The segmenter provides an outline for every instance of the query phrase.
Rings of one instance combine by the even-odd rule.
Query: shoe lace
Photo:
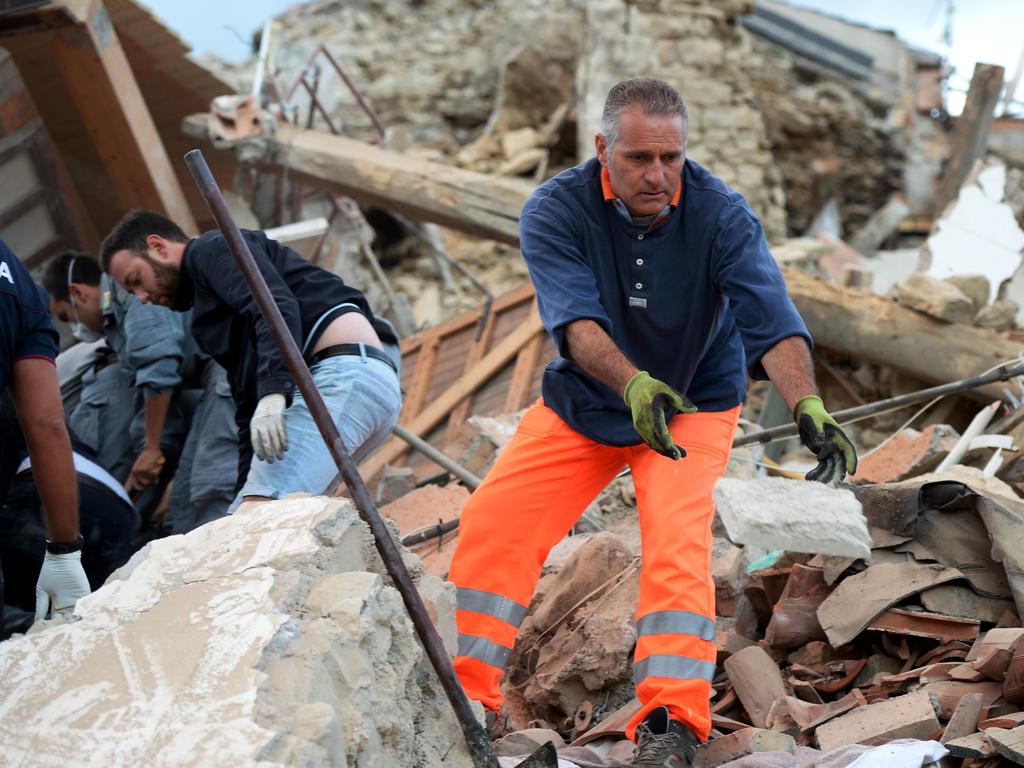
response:
[[[670,732],[663,734],[655,734],[644,725],[639,728],[640,733],[633,759],[634,763],[646,760],[654,760],[666,749],[672,747],[676,737]]]

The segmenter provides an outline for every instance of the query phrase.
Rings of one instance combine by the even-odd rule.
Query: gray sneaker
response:
[[[667,708],[661,707],[650,712],[643,722],[636,728],[637,745],[629,766],[648,768],[691,768],[700,742],[694,734],[683,724],[670,719]]]

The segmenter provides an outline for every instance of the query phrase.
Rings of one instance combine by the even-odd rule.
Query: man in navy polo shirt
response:
[[[649,77],[618,83],[607,96],[595,157],[540,185],[524,206],[520,220],[521,245],[537,294],[541,317],[559,352],[542,379],[543,399],[526,412],[512,441],[465,507],[449,579],[457,585],[459,649],[454,665],[469,695],[497,713],[503,700],[498,684],[549,549],[566,534],[590,501],[628,463],[635,481],[644,560],[638,608],[634,676],[641,707],[626,732],[638,742],[631,766],[682,768],[691,765],[698,743],[708,737],[710,682],[715,671],[714,586],[710,573],[712,489],[725,470],[749,376],[770,379],[793,410],[803,442],[820,460],[807,478],[835,483],[857,468],[855,448],[816,395],[808,332],[789,297],[758,220],[743,198],[698,164],[685,158],[687,110],[676,90]]]
[[[79,597],[89,593],[89,584],[81,563],[82,539],[79,532],[77,483],[69,438],[65,423],[54,361],[59,350],[58,337],[50,319],[47,296],[32,280],[30,274],[5,244],[0,240],[0,394],[9,387],[33,465],[33,473],[41,495],[47,530],[46,551],[36,587],[36,618],[44,618],[51,608],[54,613],[70,613]],[[0,504],[14,468],[8,465],[16,458],[5,441],[0,447]],[[2,603],[0,598],[0,627],[3,623]]]

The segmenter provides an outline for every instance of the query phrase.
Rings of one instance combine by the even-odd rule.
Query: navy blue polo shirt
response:
[[[685,394],[702,411],[724,411],[744,402],[747,374],[756,379],[768,378],[760,361],[763,354],[787,336],[811,337],[789,297],[780,271],[769,250],[760,223],[743,198],[693,160],[685,160],[680,191],[674,203],[651,226],[637,226],[624,214],[596,157],[541,184],[524,205],[520,220],[521,249],[536,289],[542,321],[554,340],[559,355],[547,366],[542,383],[543,401],[576,431],[600,443],[617,446],[640,443],[623,397],[593,378],[571,359],[565,338],[565,325],[584,318],[597,322],[635,365]]]
[[[0,393],[6,390],[14,363],[20,359],[37,357],[54,361],[59,351],[59,337],[52,324],[49,311],[47,294],[34,283],[29,272],[3,241],[0,241]]]

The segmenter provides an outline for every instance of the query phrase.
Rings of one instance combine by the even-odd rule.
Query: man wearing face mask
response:
[[[102,334],[132,377],[132,386],[143,394],[143,444],[124,486],[130,492],[143,490],[157,481],[168,451],[182,451],[164,527],[171,533],[183,533],[223,515],[233,495],[237,457],[234,435],[234,406],[224,370],[198,349],[191,333],[191,316],[141,304],[100,271],[97,261],[87,254],[69,251],[49,263],[43,277],[53,315],[72,323],[76,338]],[[188,415],[179,413],[178,400],[192,400],[183,404],[187,412],[198,398],[186,437],[180,424]],[[99,443],[117,437],[99,434]]]

